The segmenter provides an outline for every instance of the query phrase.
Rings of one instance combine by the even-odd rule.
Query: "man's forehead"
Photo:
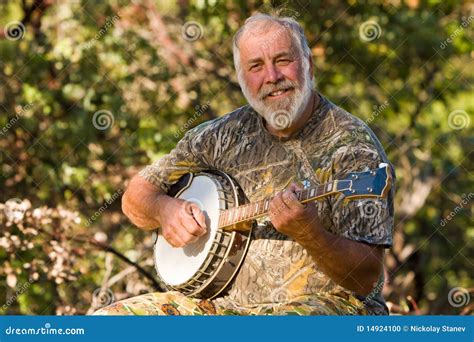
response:
[[[275,24],[265,30],[252,30],[250,29],[244,33],[239,42],[241,57],[247,60],[258,58],[263,58],[263,56],[268,54],[275,55],[286,52],[291,54],[294,46],[291,36],[286,28],[281,25]]]

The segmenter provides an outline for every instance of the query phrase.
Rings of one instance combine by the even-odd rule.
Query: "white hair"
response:
[[[247,19],[244,24],[236,33],[233,38],[233,51],[234,63],[239,83],[241,80],[240,50],[238,44],[241,37],[244,33],[253,27],[265,27],[271,24],[280,24],[293,38],[303,63],[303,69],[306,73],[309,67],[309,63],[306,63],[312,54],[302,27],[296,20],[291,17],[281,17],[267,14],[257,13]],[[276,35],[274,39],[278,38]]]

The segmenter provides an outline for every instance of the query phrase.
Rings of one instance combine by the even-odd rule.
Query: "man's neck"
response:
[[[265,127],[269,132],[271,134],[279,138],[289,138],[299,131],[306,123],[312,115],[314,110],[319,103],[319,97],[314,90],[311,95],[311,99],[308,102],[306,106],[302,115],[297,120],[293,122],[286,128],[282,130],[278,130],[273,127],[265,121]]]

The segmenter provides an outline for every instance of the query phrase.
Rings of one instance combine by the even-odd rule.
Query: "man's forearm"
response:
[[[302,241],[298,241],[308,252],[325,273],[336,282],[342,286],[361,295],[365,295],[371,292],[380,276],[382,270],[383,256],[383,247],[371,246],[341,237],[335,235],[323,228],[319,227],[314,227],[310,230],[310,236]]]
[[[147,230],[155,229],[160,226],[159,217],[159,208],[163,206],[163,202],[169,197],[163,193],[163,192],[148,182],[140,176],[135,176],[131,181],[122,199],[122,209],[126,216],[138,227]]]

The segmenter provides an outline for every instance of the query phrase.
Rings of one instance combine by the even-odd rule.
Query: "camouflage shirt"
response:
[[[359,172],[377,168],[381,162],[389,163],[381,144],[368,126],[359,119],[335,105],[320,94],[320,100],[312,115],[302,129],[289,139],[282,139],[270,134],[265,127],[263,118],[249,106],[242,107],[222,117],[204,123],[188,131],[171,152],[140,172],[143,177],[166,192],[184,173],[215,169],[228,173],[237,181],[250,201],[257,201],[281,191],[293,181],[306,182],[315,185],[342,178],[349,172]],[[236,306],[283,301],[297,296],[325,292],[351,292],[341,287],[324,274],[304,248],[289,237],[278,232],[267,219],[261,219],[254,231],[248,253],[226,297],[216,299],[221,303],[231,303]],[[364,199],[348,201],[339,196],[331,196],[316,202],[321,221],[326,229],[339,236],[364,243],[388,247],[392,246],[393,220],[393,203],[394,187],[387,199]],[[385,313],[385,307],[381,292],[383,285],[383,274],[375,288],[367,297],[358,296],[373,314]]]

